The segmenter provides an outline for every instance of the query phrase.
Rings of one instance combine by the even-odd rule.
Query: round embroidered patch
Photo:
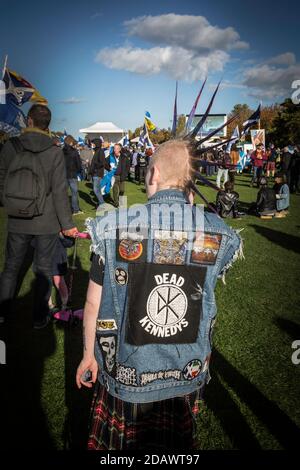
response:
[[[188,380],[192,380],[197,377],[200,373],[202,364],[200,360],[196,359],[195,359],[191,361],[184,367],[183,371],[183,375],[184,379]]]
[[[128,239],[124,239],[120,241],[119,249],[119,253],[121,258],[128,261],[133,261],[141,257],[141,256],[143,252],[143,245],[141,242],[133,240]]]
[[[127,271],[123,268],[119,267],[117,267],[115,271],[115,280],[119,285],[123,286],[127,284],[128,280],[128,275]]]

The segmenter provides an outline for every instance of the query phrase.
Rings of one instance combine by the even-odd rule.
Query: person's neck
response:
[[[49,131],[47,130],[43,130],[37,127],[28,127],[22,130],[23,133],[31,132],[35,132],[43,134],[48,136],[49,138]]]

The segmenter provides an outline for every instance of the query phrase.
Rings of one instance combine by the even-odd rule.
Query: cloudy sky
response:
[[[175,84],[179,80],[178,109],[179,113],[188,113],[206,75],[209,79],[198,111],[202,112],[220,77],[223,83],[212,112],[229,112],[236,103],[246,103],[255,108],[260,99],[265,104],[280,101],[291,94],[291,83],[300,77],[299,42],[299,9],[296,0],[281,3],[268,0],[256,0],[246,3],[241,0],[165,0],[146,2],[134,0],[118,1],[70,0],[35,3],[31,0],[15,2],[0,0],[0,61],[7,53],[9,67],[34,84],[48,100],[53,113],[52,130],[64,129],[77,136],[79,128],[88,126],[97,121],[112,121],[120,127],[133,129],[142,123],[145,110],[149,110],[158,127],[169,127],[172,119]]]

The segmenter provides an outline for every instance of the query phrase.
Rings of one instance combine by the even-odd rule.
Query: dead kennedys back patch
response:
[[[149,263],[147,264],[129,264],[129,296],[126,326],[126,342],[133,345],[142,345],[154,343],[164,344],[195,343],[198,333],[199,323],[202,312],[202,293],[207,267],[190,266],[160,265]]]

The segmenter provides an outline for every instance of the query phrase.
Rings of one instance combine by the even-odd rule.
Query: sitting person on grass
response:
[[[234,189],[234,185],[231,181],[227,181],[224,186],[225,186],[225,190],[220,190],[217,194],[216,202],[217,210],[218,214],[223,218],[231,217],[234,218],[238,218],[239,216],[238,209],[238,205],[239,195]]]
[[[256,208],[256,212],[259,217],[263,219],[271,219],[275,215],[276,211],[276,194],[274,189],[268,188],[267,178],[261,177],[259,181],[259,190],[257,195]]]
[[[277,173],[276,175],[275,173],[275,183],[273,188],[276,194],[276,206],[277,212],[275,216],[279,218],[284,217],[288,214],[290,195],[289,187],[286,183],[286,179],[285,175],[281,173]]]

